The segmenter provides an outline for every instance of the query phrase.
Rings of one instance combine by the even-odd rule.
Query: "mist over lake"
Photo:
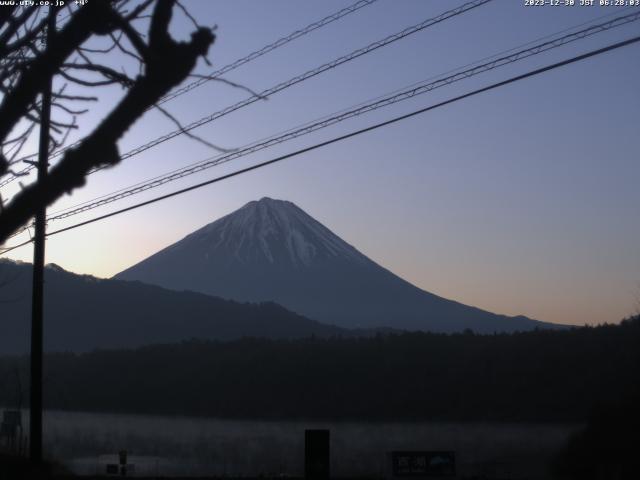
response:
[[[460,474],[485,472],[494,475],[508,474],[515,478],[545,478],[548,461],[564,444],[570,435],[581,428],[581,424],[546,424],[423,422],[345,422],[230,420],[221,419],[47,411],[44,416],[45,428],[45,455],[55,459],[77,474],[102,474],[107,463],[117,463],[117,451],[127,450],[130,463],[137,464],[137,475],[175,475],[194,476],[211,475],[244,476],[273,475],[304,476],[304,429],[327,428],[331,433],[331,469],[334,476],[363,476],[384,477],[390,468],[387,453],[394,450],[455,450]]]

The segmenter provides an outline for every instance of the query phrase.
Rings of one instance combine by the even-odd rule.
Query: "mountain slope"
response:
[[[91,276],[74,274],[50,264],[45,270],[45,350],[50,351],[87,351],[97,348],[135,347],[155,343],[175,342],[192,338],[229,340],[249,336],[271,338],[299,338],[314,335],[324,337],[345,334],[344,330],[312,321],[293,313],[274,303],[256,304],[243,304],[193,292],[178,292],[140,283],[100,279]],[[32,265],[0,259],[0,353],[23,353],[29,350]]]
[[[291,202],[265,198],[250,202],[238,210],[198,230],[172,245],[118,274],[115,278],[126,280],[137,280],[175,290],[191,290],[242,301],[273,301],[312,319],[349,328],[366,328],[389,327],[402,329],[452,332],[470,328],[478,332],[526,330],[549,325],[526,318],[498,315],[442,298],[414,286],[369,259]]]

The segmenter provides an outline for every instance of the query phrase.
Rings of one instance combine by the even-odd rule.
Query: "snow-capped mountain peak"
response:
[[[239,261],[245,263],[263,260],[273,264],[285,262],[298,266],[311,266],[315,261],[333,257],[341,257],[359,262],[368,261],[364,256],[298,207],[292,202],[265,197],[257,201],[251,201],[236,211],[194,232],[173,247],[178,248],[194,248],[194,244],[199,245],[198,250],[204,249],[205,258],[209,249],[215,251],[223,248]]]

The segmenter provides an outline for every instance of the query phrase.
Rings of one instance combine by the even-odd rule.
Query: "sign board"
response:
[[[21,411],[17,410],[5,410],[3,413],[2,423],[13,426],[20,426],[22,422],[21,423],[22,418]]]
[[[114,464],[106,464],[106,475],[113,475],[120,476],[135,475],[135,464],[128,464],[124,465]]]
[[[391,455],[393,477],[424,477],[447,476],[455,476],[455,452],[451,451],[394,451]]]
[[[17,434],[18,428],[21,428],[22,422],[21,423],[22,417],[21,411],[17,410],[4,410],[2,418],[2,422],[0,426],[0,435],[10,437],[15,437]]]

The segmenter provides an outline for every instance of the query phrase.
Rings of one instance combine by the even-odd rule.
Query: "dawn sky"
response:
[[[569,324],[616,322],[640,308],[640,168],[638,142],[640,127],[640,48],[637,44],[528,79],[224,182],[50,238],[47,243],[47,260],[75,272],[109,277],[249,201],[265,196],[290,200],[375,261],[426,291],[495,312]],[[526,7],[523,0],[495,0],[290,88],[193,131],[200,136],[225,148],[235,148],[607,14],[603,21],[635,11],[621,7]],[[462,1],[381,0],[227,74],[226,78],[257,92],[459,5]],[[72,218],[50,223],[50,231],[198,182],[409,112],[526,71],[638,35],[640,20],[618,28],[380,110]],[[213,67],[201,63],[198,72],[208,73],[352,3],[347,1],[183,1],[200,23],[217,26],[217,39],[209,54]],[[90,176],[87,186],[50,207],[51,212],[97,197],[216,154],[208,147],[182,136],[123,161],[117,168]],[[211,82],[163,106],[186,124],[245,98],[248,93],[220,82]],[[121,140],[122,153],[176,128],[159,112],[150,112]],[[118,87],[100,93],[101,103],[81,120],[80,134],[87,133],[122,94]],[[176,11],[175,36],[185,36],[195,27]],[[29,245],[8,254],[9,258],[31,261],[33,252]],[[12,239],[9,245],[28,239],[25,235]],[[15,192],[16,181],[5,192]]]

